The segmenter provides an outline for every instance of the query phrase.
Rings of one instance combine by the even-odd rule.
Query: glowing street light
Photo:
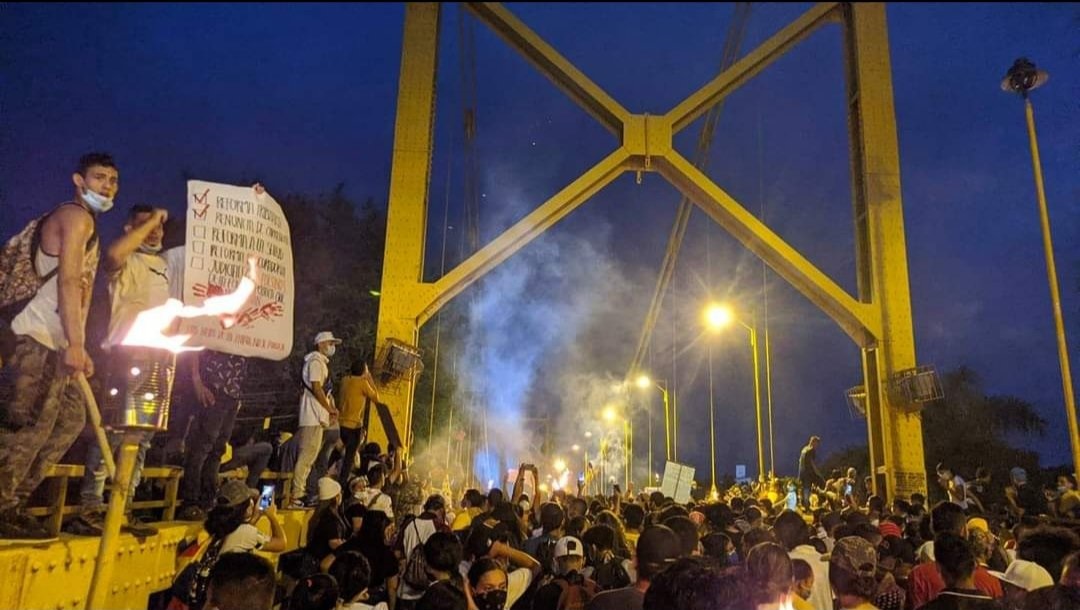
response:
[[[561,473],[566,470],[567,466],[565,460],[560,458],[556,458],[554,462],[554,469],[556,473]]]
[[[758,342],[756,325],[753,320],[749,325],[736,316],[731,307],[721,304],[713,303],[706,307],[704,315],[707,326],[714,331],[718,331],[736,322],[747,330],[750,336],[750,343],[753,355],[754,390],[757,428],[757,438],[759,470],[759,480],[763,481],[765,477],[764,456],[764,444],[762,430],[762,419],[760,387],[760,374],[758,352]],[[766,343],[766,375],[769,380],[770,416],[771,418],[771,375],[768,351],[768,347]],[[712,434],[716,434],[711,422]],[[712,468],[715,472],[715,463]],[[715,474],[713,476],[715,482]]]
[[[590,431],[586,431],[584,435],[587,438],[591,438],[592,436],[592,432]]]
[[[636,384],[638,388],[643,389],[648,389],[652,385],[652,381],[648,375],[640,375],[636,380]]]
[[[711,304],[706,308],[705,315],[705,320],[708,327],[713,330],[720,330],[730,325],[734,320],[734,315],[730,307],[718,304]]]
[[[602,416],[605,421],[609,423],[614,423],[617,418],[617,413],[614,407],[608,406],[602,411]]]
[[[573,444],[571,448],[573,452],[577,452],[580,451],[580,445],[576,444]]]

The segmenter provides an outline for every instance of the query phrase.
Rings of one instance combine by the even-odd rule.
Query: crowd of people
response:
[[[207,350],[180,361],[192,410],[184,428],[179,519],[202,523],[206,534],[184,546],[168,602],[172,610],[284,608],[288,610],[723,610],[727,609],[906,610],[1080,608],[1080,542],[1066,520],[1080,517],[1080,493],[1072,476],[1061,476],[1054,487],[1029,486],[1025,470],[1016,467],[999,497],[991,492],[989,472],[979,468],[969,482],[943,463],[935,473],[944,500],[930,507],[922,494],[884,500],[855,468],[823,475],[816,463],[821,440],[813,436],[799,455],[797,478],[785,489],[780,481],[738,486],[709,497],[680,503],[660,492],[587,495],[586,488],[544,492],[538,467],[522,463],[511,492],[437,489],[411,478],[399,447],[366,442],[366,413],[380,394],[366,363],[357,360],[337,385],[329,369],[341,340],[326,330],[313,337],[302,367],[296,430],[284,444],[233,435],[248,363],[243,357]],[[132,361],[141,354],[123,341],[138,314],[181,294],[184,249],[163,249],[168,215],[163,209],[136,205],[127,212],[122,235],[99,252],[97,219],[111,208],[120,181],[113,158],[97,152],[83,157],[72,175],[74,198],[33,221],[0,251],[0,359],[14,373],[14,398],[0,410],[0,539],[41,540],[50,535],[25,509],[32,493],[86,427],[86,404],[78,377],[95,375],[105,421],[115,421]],[[64,526],[73,535],[102,535],[106,490],[105,451],[115,451],[121,435],[110,431],[108,448],[89,443],[79,513]],[[103,347],[106,366],[97,372],[87,350],[86,325],[98,266],[106,274],[110,317]],[[304,541],[291,545],[277,517],[279,509],[310,512]],[[260,476],[269,465],[292,476],[287,497],[269,498],[260,493]],[[147,430],[140,440],[133,491],[154,434]],[[156,530],[129,513],[124,528],[138,537]]]
[[[523,463],[509,496],[496,487],[485,494],[469,488],[454,502],[443,493],[417,494],[420,486],[406,478],[385,484],[385,456],[352,469],[345,488],[328,476],[319,481],[319,503],[311,520],[305,547],[280,558],[280,582],[267,581],[264,609],[275,603],[292,610],[331,610],[336,608],[502,610],[766,610],[1071,609],[1080,608],[1080,539],[1065,521],[1053,521],[1049,511],[1031,512],[983,497],[985,510],[946,499],[928,508],[920,495],[884,502],[878,495],[839,504],[813,491],[807,499],[819,508],[788,508],[770,498],[769,486],[735,486],[719,496],[680,504],[660,492],[584,496],[561,490],[541,494],[539,469]],[[232,607],[209,587],[207,609],[252,608],[250,598]],[[225,588],[232,582],[219,563],[206,571],[209,581]],[[245,510],[250,511],[255,499],[250,495]]]

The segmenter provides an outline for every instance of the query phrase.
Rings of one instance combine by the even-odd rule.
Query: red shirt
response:
[[[922,564],[913,569],[908,578],[907,589],[908,609],[917,610],[934,599],[946,588],[936,562]],[[996,599],[1003,598],[1003,591],[1000,581],[992,575],[982,566],[977,566],[974,576],[975,589]]]

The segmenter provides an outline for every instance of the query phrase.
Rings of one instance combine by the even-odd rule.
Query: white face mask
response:
[[[139,246],[138,250],[145,254],[155,254],[159,253],[162,249],[162,244],[152,245],[144,243]]]
[[[335,354],[336,350],[336,345],[332,344],[326,348],[326,350],[325,354],[328,358],[331,357]]]
[[[82,188],[81,199],[95,212],[100,213],[106,212],[113,207],[113,200],[86,188]]]

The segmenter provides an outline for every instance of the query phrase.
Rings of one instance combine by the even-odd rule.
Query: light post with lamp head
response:
[[[1078,426],[1074,393],[1057,277],[1048,212],[1043,180],[1041,163],[1035,127],[1033,107],[1028,93],[1048,82],[1049,74],[1037,68],[1035,64],[1026,58],[1018,58],[1000,83],[1003,90],[1021,95],[1024,100],[1025,112],[1044,247],[1055,325],[1059,360],[1061,371],[1069,434],[1074,464],[1074,473],[1080,474],[1080,430]]]

